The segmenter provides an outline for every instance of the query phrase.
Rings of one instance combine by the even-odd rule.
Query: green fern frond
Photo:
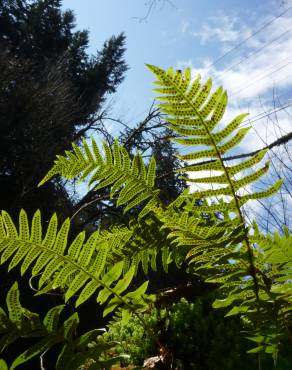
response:
[[[174,140],[180,144],[197,147],[197,151],[177,156],[184,160],[204,160],[198,165],[194,164],[179,171],[198,171],[215,170],[221,173],[204,177],[197,176],[188,180],[198,185],[202,183],[209,184],[209,188],[193,193],[194,200],[204,195],[204,203],[199,205],[191,205],[190,210],[197,212],[204,212],[210,215],[221,211],[228,219],[233,229],[239,226],[244,227],[244,218],[240,207],[250,199],[255,199],[272,194],[278,188],[279,182],[265,192],[253,193],[244,196],[240,195],[245,186],[254,183],[269,170],[267,165],[245,177],[240,173],[246,169],[251,170],[252,166],[259,162],[265,156],[263,151],[241,164],[229,167],[225,164],[224,154],[238,145],[248,132],[249,128],[237,129],[246,115],[241,115],[232,120],[224,129],[219,129],[219,125],[227,106],[227,93],[220,88],[211,94],[212,83],[210,79],[203,85],[201,85],[199,76],[194,82],[190,82],[190,73],[188,69],[185,73],[175,72],[170,73],[152,65],[147,65],[157,78],[158,84],[162,87],[157,98],[161,112],[166,113],[166,120],[171,123],[170,128],[180,133],[181,137]],[[253,263],[253,252],[248,238],[248,234],[245,230],[241,239],[245,244],[254,283],[255,294],[258,300],[259,288],[259,281]],[[193,246],[198,239],[196,235],[188,236],[185,229],[180,225],[183,234],[175,240],[182,245],[193,239]],[[221,184],[220,189],[214,189],[212,184]],[[165,89],[171,89],[171,93],[165,93]],[[213,196],[220,200],[214,203]],[[240,181],[233,176],[240,175]],[[231,237],[230,242],[234,242]]]
[[[154,189],[155,183],[156,163],[154,157],[152,157],[147,170],[140,154],[141,153],[137,153],[131,162],[129,155],[125,149],[115,140],[112,149],[107,143],[103,143],[103,150],[104,154],[101,153],[96,142],[92,138],[91,150],[85,140],[80,147],[72,143],[72,151],[65,152],[65,156],[58,156],[53,167],[39,184],[39,186],[46,182],[56,175],[60,175],[67,179],[73,179],[77,177],[83,182],[89,176],[88,185],[94,185],[95,189],[101,189],[110,187],[110,195],[112,199],[119,191],[117,202],[117,206],[126,205],[125,212],[140,204],[149,198],[155,197],[158,202],[158,191]]]
[[[116,263],[104,274],[105,268],[108,268],[110,261],[121,248],[122,243],[126,244],[132,234],[130,230],[123,230],[117,229],[101,235],[97,230],[84,242],[84,232],[80,233],[70,245],[68,245],[68,235],[70,224],[69,220],[65,220],[58,232],[56,215],[52,216],[45,236],[42,241],[41,237],[42,233],[40,211],[36,212],[33,218],[31,229],[23,232],[24,225],[29,225],[25,211],[20,212],[20,234],[17,230],[10,216],[4,210],[0,218],[1,230],[0,242],[1,246],[1,264],[11,258],[10,267],[21,265],[23,274],[31,264],[33,265],[32,275],[42,274],[39,280],[39,288],[46,284],[52,285],[53,289],[61,287],[65,289],[65,301],[69,299],[80,290],[80,299],[76,302],[80,304],[87,300],[94,292],[99,291],[98,301],[103,303],[112,296],[117,299],[117,304],[132,310],[131,301],[127,297],[127,293],[121,296],[127,286],[121,287],[120,278],[123,268],[124,256],[120,262]],[[128,274],[127,278],[128,284],[134,276]],[[17,308],[17,296],[15,303],[12,307]],[[17,310],[14,315],[21,315]],[[22,253],[25,245],[26,253]]]
[[[227,104],[227,94],[221,87],[211,94],[212,81],[209,79],[205,84],[201,85],[199,76],[194,82],[190,82],[190,70],[186,69],[186,73],[174,72],[170,74],[162,69],[151,65],[147,65],[157,78],[157,82],[163,87],[158,90],[157,100],[162,102],[159,105],[160,110],[167,115],[166,119],[170,124],[169,128],[182,135],[173,139],[177,143],[189,146],[198,146],[198,151],[177,156],[184,160],[199,160],[211,159],[211,162],[204,163],[183,168],[178,172],[189,171],[201,171],[212,170],[221,171],[222,175],[212,175],[207,178],[196,177],[189,180],[195,183],[218,183],[226,185],[221,195],[225,196],[227,192],[234,200],[235,208],[229,206],[224,208],[240,214],[240,203],[236,200],[241,189],[245,186],[254,182],[264,175],[268,169],[267,165],[256,173],[245,177],[241,176],[241,180],[236,181],[233,176],[246,169],[250,169],[263,158],[265,152],[261,152],[245,162],[231,167],[226,166],[224,160],[224,154],[237,146],[245,137],[250,127],[238,129],[246,114],[241,114],[220,130],[217,127],[225,111]],[[206,198],[220,195],[219,189],[214,195],[211,188],[204,193]],[[214,207],[210,206],[209,212],[215,211]]]

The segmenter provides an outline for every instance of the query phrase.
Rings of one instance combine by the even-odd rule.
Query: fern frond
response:
[[[224,113],[227,105],[227,94],[221,87],[211,94],[212,81],[209,79],[205,84],[201,85],[199,76],[193,83],[189,82],[190,71],[188,70],[182,75],[178,72],[171,74],[155,66],[147,65],[157,78],[157,82],[163,87],[158,90],[157,100],[162,102],[159,105],[160,110],[167,115],[166,120],[172,124],[168,127],[182,136],[172,139],[179,144],[198,147],[197,151],[177,156],[184,160],[211,159],[212,162],[189,166],[178,171],[200,171],[213,170],[220,171],[222,175],[212,175],[207,178],[196,177],[190,180],[195,183],[219,183],[226,186],[221,195],[225,197],[226,191],[234,199],[235,209],[228,207],[232,212],[240,213],[240,205],[237,199],[243,187],[254,182],[264,175],[268,169],[267,165],[253,175],[246,176],[236,181],[234,175],[244,170],[249,169],[263,158],[264,152],[259,153],[246,162],[230,167],[226,166],[224,162],[224,154],[237,146],[244,138],[251,127],[237,129],[247,114],[240,114],[222,129],[217,128]],[[214,196],[220,196],[220,190],[214,194],[211,188],[204,193],[206,199]],[[214,207],[210,206],[210,212],[214,211]]]
[[[105,269],[109,267],[114,258],[115,254],[121,250],[121,244],[126,244],[133,233],[129,230],[116,229],[101,235],[97,230],[84,242],[84,232],[80,233],[70,245],[68,245],[68,235],[70,224],[69,220],[65,220],[58,230],[56,214],[52,216],[45,237],[41,239],[42,232],[40,211],[36,212],[33,218],[31,229],[23,233],[24,225],[30,224],[24,211],[20,212],[20,227],[21,233],[19,233],[10,216],[4,210],[0,218],[1,230],[0,242],[1,246],[1,264],[11,258],[10,267],[21,265],[23,274],[31,264],[33,265],[32,274],[36,275],[40,273],[39,286],[41,287],[46,284],[51,284],[54,290],[60,287],[65,288],[65,301],[69,300],[76,292],[81,291],[80,297],[76,304],[81,304],[89,298],[94,292],[99,291],[98,302],[103,303],[112,296],[117,300],[116,306],[125,306],[125,308],[132,309],[132,302],[124,291],[130,283],[133,277],[131,273],[126,274],[127,284],[121,285],[119,279],[123,270],[124,258],[119,262],[112,265],[108,272],[104,274]],[[17,308],[17,296],[15,303],[12,307]],[[18,311],[13,315],[21,315]],[[24,245],[27,251],[23,253]],[[142,296],[140,303],[143,303]]]
[[[229,315],[242,312],[249,317],[255,314],[259,315],[251,322],[259,322],[264,327],[269,312],[276,317],[273,305],[274,295],[271,290],[270,280],[265,269],[267,264],[259,252],[252,246],[252,238],[246,227],[241,207],[251,199],[258,199],[272,195],[281,187],[281,180],[262,192],[253,192],[242,196],[242,192],[247,185],[251,186],[268,171],[268,163],[255,171],[253,169],[264,157],[266,151],[261,151],[249,159],[238,164],[227,166],[224,159],[225,153],[237,147],[251,128],[238,128],[246,115],[239,115],[223,128],[219,125],[227,106],[227,94],[221,87],[212,94],[211,89],[212,84],[210,79],[202,86],[200,82],[200,76],[192,83],[189,68],[185,73],[177,72],[169,72],[151,65],[147,65],[157,78],[156,83],[161,86],[157,91],[160,111],[165,114],[170,129],[179,134],[173,139],[176,143],[190,147],[186,154],[178,154],[179,159],[187,160],[201,160],[198,164],[194,163],[179,170],[180,173],[194,171],[196,176],[186,180],[198,185],[207,183],[207,189],[193,192],[191,204],[191,194],[186,195],[183,200],[184,209],[189,211],[190,215],[175,218],[170,221],[170,214],[160,212],[160,219],[170,231],[169,235],[175,247],[188,249],[187,257],[197,273],[203,274],[208,281],[220,284],[225,299],[215,303],[215,307],[224,306],[232,306]],[[198,171],[217,171],[207,177],[201,177]],[[210,222],[215,226],[209,238],[207,231],[200,234],[200,230],[209,230]],[[222,232],[219,225],[225,222],[226,229]],[[223,221],[217,218],[218,213],[224,216]],[[206,216],[208,221],[204,223],[202,219]],[[214,188],[214,184],[220,184],[219,188]],[[282,276],[285,282],[285,271]],[[198,205],[195,200],[201,200]],[[247,169],[248,175],[244,174]],[[196,148],[194,152],[192,146]]]
[[[115,140],[112,149],[107,143],[103,143],[103,148],[104,156],[100,151],[96,142],[92,139],[91,150],[85,140],[80,147],[72,143],[72,151],[66,151],[64,156],[58,156],[53,167],[39,184],[39,186],[50,180],[54,175],[60,175],[67,179],[73,179],[78,177],[80,181],[84,181],[89,175],[88,185],[94,185],[95,189],[101,189],[109,187],[111,199],[119,192],[117,203],[118,206],[127,204],[125,211],[126,212],[148,199],[154,197],[158,203],[158,191],[154,189],[155,183],[156,163],[154,157],[152,157],[147,170],[140,154],[141,153],[137,153],[131,162],[129,155],[125,149]]]

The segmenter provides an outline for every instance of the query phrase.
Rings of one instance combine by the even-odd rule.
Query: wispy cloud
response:
[[[201,66],[195,66],[191,60],[177,62],[179,67],[191,67],[194,75],[199,73],[204,78],[211,76],[215,85],[221,85],[228,91],[229,99],[229,109],[225,116],[227,120],[236,114],[249,111],[251,119],[259,116],[264,112],[274,111],[275,106],[283,105],[292,99],[287,93],[292,87],[292,10],[275,21],[262,31],[250,39],[233,53],[229,54],[223,67],[212,64],[209,60],[205,60]],[[230,21],[231,16],[227,15],[210,19],[211,25],[203,24],[201,33],[209,28],[213,29],[208,38],[204,35],[206,41],[211,42],[211,34],[219,38],[223,44],[228,45],[230,50],[234,45],[233,35],[240,34],[237,44],[242,41],[243,35],[239,30],[246,30],[244,35],[249,35],[270,18],[265,15],[258,19],[253,29],[240,21],[238,17],[233,15],[233,21]],[[256,128],[266,136],[269,143],[275,139],[278,134],[266,127],[267,119],[257,120]],[[281,120],[282,133],[291,131],[291,121],[285,112],[279,112],[276,119]],[[248,143],[249,148],[253,150],[258,146],[262,144],[259,138],[254,139],[254,131]],[[221,35],[217,30],[223,25]],[[237,24],[238,31],[234,31]],[[231,32],[227,38],[228,30]],[[229,37],[230,41],[226,41]]]
[[[240,22],[239,18],[233,15],[233,16],[220,13],[218,16],[207,17],[207,21],[205,21],[202,25],[200,30],[192,33],[194,37],[199,37],[201,43],[204,44],[211,41],[228,42],[232,42],[240,40],[249,36],[251,32],[249,28],[242,24]]]
[[[221,85],[228,91],[229,99],[228,109],[224,117],[225,124],[240,113],[249,112],[250,122],[252,128],[241,146],[240,151],[249,152],[261,148],[287,133],[292,131],[292,117],[291,108],[281,109],[292,102],[291,90],[292,86],[292,8],[286,14],[272,22],[273,16],[263,13],[256,21],[246,24],[237,14],[220,14],[204,21],[199,31],[193,33],[194,37],[199,37],[202,44],[218,45],[220,50],[231,51],[217,63],[213,63],[207,59],[197,66],[190,60],[177,62],[179,68],[190,66],[194,75],[201,74],[203,79],[211,76],[215,85]],[[286,152],[281,152],[284,168],[276,158],[276,170],[285,175],[285,160],[289,160]],[[284,189],[281,200],[285,199],[285,203],[292,206],[291,194]],[[258,204],[251,202],[253,210],[260,214],[261,212]],[[249,37],[269,21],[271,23],[261,31]],[[277,202],[273,202],[276,211]],[[249,125],[248,118],[244,124]],[[268,111],[273,113],[267,115]],[[247,42],[242,42],[247,38]],[[246,191],[251,191],[250,187]]]

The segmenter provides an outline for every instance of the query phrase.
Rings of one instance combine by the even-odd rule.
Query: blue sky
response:
[[[172,0],[172,5],[166,1],[161,0],[149,15],[146,21],[139,21],[147,12],[146,0],[63,0],[63,7],[73,9],[76,16],[77,28],[90,30],[90,52],[94,53],[96,49],[101,47],[102,43],[113,34],[125,32],[127,39],[127,45],[126,60],[130,67],[125,80],[116,94],[114,112],[119,115],[125,116],[125,119],[134,120],[141,118],[150,105],[153,98],[151,91],[152,76],[144,67],[145,63],[155,64],[163,67],[176,66],[182,62],[188,62],[195,68],[201,68],[206,60],[210,62],[217,59],[226,50],[248,35],[263,20],[271,18],[287,8],[289,4],[281,6],[281,0],[270,1],[238,0],[223,0],[219,1],[211,0],[202,1],[188,0]],[[225,58],[215,66],[223,67],[236,57],[236,53],[232,53],[229,58]]]
[[[90,52],[94,54],[111,35],[125,32],[127,38],[125,59],[130,68],[125,79],[114,96],[109,99],[108,106],[112,118],[120,118],[129,125],[136,124],[145,117],[153,100],[152,85],[153,77],[143,64],[148,63],[164,67],[182,68],[190,66],[194,75],[200,73],[203,78],[212,77],[215,85],[222,85],[227,89],[229,97],[228,109],[223,124],[238,114],[248,112],[250,120],[242,124],[252,126],[240,150],[246,152],[261,148],[292,130],[292,0],[207,0],[203,1],[187,0],[157,0],[158,5],[151,11],[146,20],[141,20],[147,13],[149,0],[63,0],[63,7],[72,9],[76,16],[77,29],[88,29],[90,33]],[[113,135],[117,137],[119,127],[109,122]],[[282,196],[287,200],[287,206],[292,204],[290,195],[284,192]],[[214,63],[229,50],[233,50],[218,62]],[[285,166],[285,160],[278,166]],[[274,200],[272,206],[277,207]]]

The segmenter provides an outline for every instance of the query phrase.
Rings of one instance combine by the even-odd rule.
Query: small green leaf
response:
[[[58,327],[59,319],[61,313],[65,306],[64,305],[60,305],[54,307],[48,311],[43,321],[43,324],[48,331],[48,332],[52,332],[56,331]]]
[[[3,359],[0,359],[0,370],[8,370],[8,367],[6,363]]]

